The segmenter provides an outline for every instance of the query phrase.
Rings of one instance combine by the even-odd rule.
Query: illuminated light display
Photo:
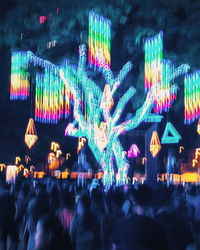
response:
[[[94,129],[94,136],[96,144],[101,151],[103,151],[105,148],[107,144],[109,139],[108,137],[107,128],[107,124],[105,122],[101,122],[100,126],[98,128],[98,124],[96,123],[95,122]]]
[[[154,112],[157,113],[161,113],[164,109],[164,111],[168,111],[171,107],[176,98],[177,94],[177,88],[170,88],[170,81],[167,80],[169,77],[170,76],[174,74],[175,67],[174,66],[169,60],[162,60],[162,77],[160,83],[156,84],[156,92],[159,93],[158,96],[159,97],[155,99],[154,108]]]
[[[195,120],[200,118],[200,70],[198,70],[191,74],[187,74],[184,79],[184,102],[185,108],[184,112],[185,120],[185,124],[190,124],[194,122]]]
[[[62,155],[62,151],[61,150],[57,150],[56,153],[56,158],[58,158]]]
[[[128,158],[137,157],[138,157],[138,156],[140,153],[140,151],[136,144],[132,144],[129,150],[128,151]]]
[[[200,155],[200,148],[196,148],[195,153],[195,159],[197,159],[197,161]]]
[[[17,166],[13,165],[8,165],[6,169],[6,181],[9,183],[15,182],[15,180],[17,173]]]
[[[160,141],[158,135],[156,131],[153,131],[150,143],[150,151],[153,157],[155,158],[159,151],[160,151],[161,147]]]
[[[179,153],[183,153],[182,152],[184,149],[183,145],[182,147],[181,145],[179,148]]]
[[[44,23],[47,19],[47,17],[45,16],[40,16],[39,18],[39,22],[40,24]]]
[[[25,135],[25,142],[27,145],[29,149],[35,144],[38,138],[34,122],[33,118],[30,118],[28,123]]]
[[[44,75],[38,74],[36,74],[36,83],[35,104],[35,120],[40,122],[49,123],[56,123],[63,117],[64,113],[64,85],[63,83],[57,75],[56,77],[55,71],[50,69],[51,68],[45,68],[45,73]]]
[[[5,169],[3,168],[6,168],[6,165],[2,163],[0,165],[0,170],[1,172]]]
[[[104,88],[103,94],[100,107],[102,109],[111,110],[114,104],[113,98],[112,95],[110,88],[110,87],[107,83]]]
[[[156,114],[152,114],[151,111],[155,104],[155,100],[159,97],[160,91],[165,91],[162,89],[158,91],[155,85],[149,89],[142,107],[136,111],[135,116],[121,123],[119,121],[125,106],[129,100],[133,97],[136,91],[133,87],[130,87],[120,99],[115,102],[115,108],[112,113],[110,113],[111,105],[104,105],[104,108],[101,108],[103,92],[93,80],[87,76],[86,69],[86,46],[82,44],[79,48],[79,61],[77,69],[71,69],[78,79],[79,85],[77,85],[72,82],[69,88],[73,89],[74,101],[74,121],[68,124],[65,131],[65,135],[67,135],[86,138],[89,146],[94,156],[104,172],[103,178],[103,182],[106,187],[109,187],[115,181],[114,167],[114,163],[117,167],[118,171],[118,185],[121,185],[127,182],[127,175],[129,164],[126,155],[118,137],[122,134],[135,128],[142,122],[147,121],[152,122],[155,120],[161,120],[163,116]],[[113,98],[114,93],[122,83],[124,79],[131,69],[133,65],[129,62],[124,65],[122,69],[116,77],[114,77],[112,71],[108,68],[103,68],[102,73],[105,79],[106,84],[108,84],[110,91],[109,96]],[[166,78],[162,82],[169,82],[183,73],[188,70],[188,65],[182,65],[175,69],[172,75],[166,74]],[[153,156],[157,154],[161,147],[158,143],[155,144],[152,140],[152,146],[151,148]],[[64,83],[68,81],[62,69],[60,71],[60,76]],[[176,85],[170,85],[170,93],[177,89]],[[85,97],[84,110],[82,104],[82,95]],[[102,134],[100,128],[103,124]]]
[[[30,160],[31,162],[31,158],[27,155],[25,155],[25,161],[27,165]]]
[[[59,149],[60,149],[60,145],[59,144],[55,142],[51,142],[51,150],[55,152]]]
[[[106,68],[110,68],[110,61],[111,33],[111,21],[108,19],[104,18],[104,17],[94,13],[95,12],[90,12],[89,15],[89,29],[88,44],[89,48],[88,53],[88,58],[90,67],[96,69],[101,69],[102,67],[101,63],[98,59],[98,54],[100,53],[104,59],[105,61],[103,68],[106,67]]]
[[[21,160],[21,159],[18,155],[15,159],[15,165],[19,165],[18,164]]]
[[[181,138],[181,137],[177,131],[174,127],[170,122],[168,122],[165,128],[163,135],[161,139],[161,143],[163,144],[174,143],[178,143]]]
[[[144,46],[145,54],[145,76],[144,81],[146,91],[147,90],[151,88],[151,87],[159,82],[161,82],[162,76],[162,68],[163,48],[163,32],[160,32],[159,34],[154,37],[150,38],[148,38],[145,42]]]
[[[197,128],[197,132],[200,136],[200,119],[198,121]]]
[[[181,74],[188,71],[189,67],[188,65],[182,65],[177,71],[171,61],[163,59],[163,32],[161,32],[155,36],[151,38],[146,39],[144,47],[145,53],[145,75],[144,80],[145,88],[146,92],[154,86],[155,92],[159,93],[157,98],[155,99],[154,106],[154,113],[160,113],[163,111],[167,111],[171,108],[172,104],[176,98],[177,92],[177,88],[171,88],[170,83],[171,80],[176,77],[177,74]]]
[[[48,154],[48,163],[50,163],[50,164],[54,162],[56,159],[55,153],[52,152]]]
[[[68,158],[72,156],[71,155],[70,153],[66,153],[66,158],[65,156],[66,160],[70,159]]]
[[[143,165],[147,162],[147,158],[145,157],[143,157],[142,160],[142,165]]]
[[[195,159],[193,159],[192,162],[192,167],[193,167],[197,166],[195,165],[198,164],[198,161]]]
[[[84,145],[86,141],[86,139],[82,137],[79,137],[78,140],[77,155],[79,153],[84,146]]]
[[[27,52],[14,52],[12,53],[11,62],[11,76],[10,95],[10,99],[13,100],[25,100],[29,97],[30,93],[29,73],[26,71],[28,67],[29,63],[28,64],[29,58],[29,53]]]

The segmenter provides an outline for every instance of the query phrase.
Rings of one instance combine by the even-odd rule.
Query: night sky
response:
[[[60,65],[65,57],[73,63],[78,63],[78,44],[87,43],[88,12],[92,9],[112,20],[111,63],[115,75],[128,60],[134,64],[134,68],[125,80],[126,84],[120,90],[124,92],[131,84],[136,88],[137,92],[132,101],[125,110],[124,119],[128,113],[133,113],[143,102],[145,97],[143,81],[144,59],[143,46],[145,38],[153,36],[163,29],[164,34],[164,58],[171,59],[178,66],[187,62],[191,67],[190,73],[200,67],[200,1],[184,1],[174,0],[169,2],[165,0],[153,1],[126,0],[100,1],[49,1],[44,5],[44,1],[20,0],[1,3],[0,14],[0,110],[0,139],[1,143],[0,152],[0,162],[13,162],[15,156],[28,154],[37,162],[44,162],[52,140],[61,143],[61,149],[65,153],[69,152],[76,158],[76,151],[77,139],[64,137],[64,130],[71,118],[62,121],[57,125],[50,125],[35,123],[39,139],[33,149],[29,150],[24,143],[24,135],[28,121],[33,112],[33,105],[31,108],[31,98],[27,101],[9,101],[10,70],[10,59],[11,51],[18,50],[31,50],[39,56]],[[184,145],[185,148],[194,148],[200,146],[199,136],[196,131],[197,121],[191,125],[185,127],[183,113],[183,77],[180,77],[175,81],[179,87],[177,100],[170,112],[163,114],[165,118],[160,125],[161,136],[167,120],[172,122],[183,138],[180,145]],[[42,27],[39,23],[39,15],[51,15],[51,20]],[[101,87],[104,83],[102,76],[89,71]],[[56,48],[46,49],[46,43],[55,39],[57,43]],[[59,7],[59,15],[55,14],[55,9]],[[141,126],[136,130],[145,130],[145,126]],[[19,39],[23,32],[23,40]]]

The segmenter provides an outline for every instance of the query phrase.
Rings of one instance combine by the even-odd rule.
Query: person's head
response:
[[[79,216],[83,216],[90,212],[90,199],[88,195],[83,195],[78,199],[77,204],[77,215]]]
[[[54,215],[44,215],[38,222],[37,224],[35,238],[35,249],[40,250],[50,250],[61,249],[59,250],[66,249],[71,249],[71,245],[70,238],[68,233],[63,227],[58,217]]]
[[[144,214],[147,215],[151,215],[152,213],[152,204],[153,206],[152,199],[152,190],[150,187],[143,185],[141,186],[139,186],[137,190],[133,190],[132,195],[132,201],[134,205],[135,211],[136,213],[140,215]]]

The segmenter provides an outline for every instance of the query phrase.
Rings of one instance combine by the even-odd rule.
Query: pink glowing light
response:
[[[132,144],[129,150],[128,151],[128,158],[137,157],[138,157],[138,156],[140,153],[140,151],[136,144]]]

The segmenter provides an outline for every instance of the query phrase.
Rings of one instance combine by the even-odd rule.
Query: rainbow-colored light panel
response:
[[[177,88],[171,88],[170,80],[167,80],[171,77],[170,76],[174,74],[175,67],[174,66],[170,60],[164,60],[163,58],[162,63],[162,78],[160,83],[156,84],[156,90],[157,96],[154,102],[154,112],[156,113],[160,113],[164,110],[165,112],[169,110],[172,106],[172,103],[176,100]]]
[[[56,74],[56,67],[55,69],[45,68],[45,73],[44,75],[38,74],[36,76],[36,83],[35,104],[35,120],[39,122],[48,123],[56,123],[63,117],[64,111],[64,84]]]
[[[156,96],[154,103],[154,113],[161,113],[164,109],[164,111],[168,111],[172,104],[172,103],[176,98],[176,89],[171,89],[170,82],[171,77],[174,73],[175,68],[171,61],[163,59],[163,32],[161,31],[160,33],[153,37],[146,40],[144,45],[145,55],[145,75],[144,79],[145,89],[147,91],[153,87],[155,92]]]
[[[111,20],[107,19],[102,16],[98,15],[93,12],[90,12],[89,17],[89,28],[88,47],[89,45],[88,54],[89,66],[92,68],[97,69],[106,68],[110,68],[110,62],[111,32]]]
[[[163,32],[160,32],[159,34],[151,38],[146,39],[144,46],[145,54],[145,74],[144,79],[145,89],[148,90],[154,85],[161,81],[162,77],[162,68],[163,48]]]
[[[13,100],[26,100],[30,94],[30,88],[29,77],[29,73],[25,71],[28,68],[29,54],[28,52],[14,52],[12,53],[11,64],[11,76],[10,95],[10,99]]]
[[[190,124],[195,121],[195,120],[200,118],[200,70],[198,70],[191,74],[187,74],[184,79],[184,100],[185,108],[184,112],[185,118],[185,124]]]

